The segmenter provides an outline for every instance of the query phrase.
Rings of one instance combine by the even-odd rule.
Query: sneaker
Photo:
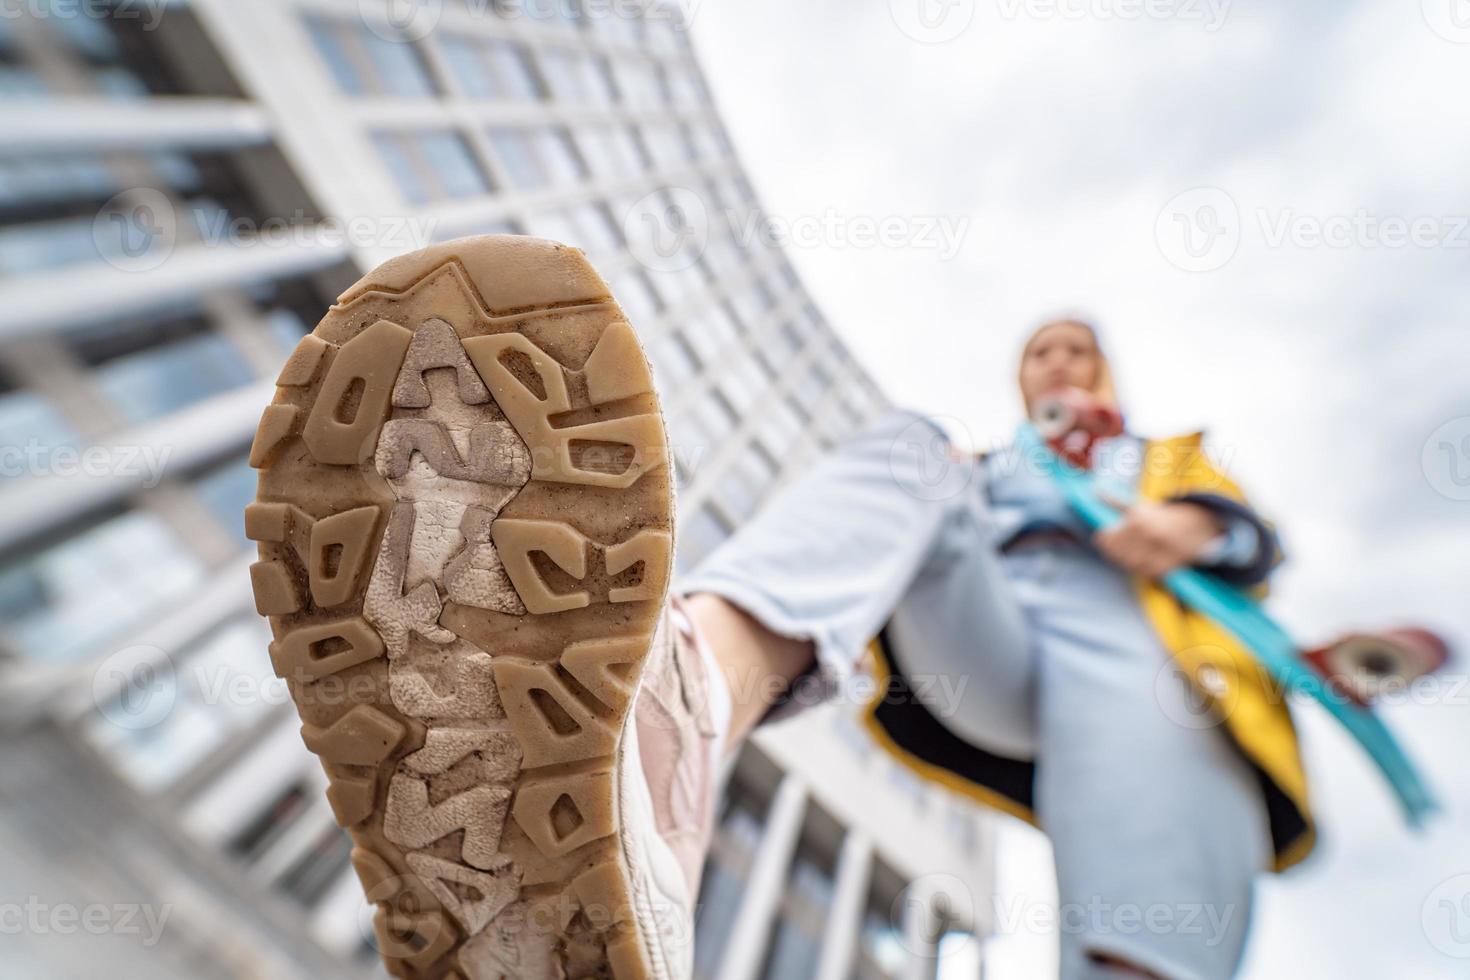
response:
[[[326,769],[330,808],[354,841],[353,862],[376,912],[372,930],[390,974],[413,978],[683,980],[691,970],[690,920],[697,879],[686,870],[708,821],[709,772],[692,774],[684,753],[648,744],[682,739],[691,718],[668,709],[694,668],[674,641],[665,600],[673,550],[672,487],[665,431],[647,360],[606,285],[576,249],[523,237],[497,236],[449,242],[386,263],[347,291],[288,359],[253,443],[250,463],[260,471],[258,498],[246,511],[247,530],[261,552],[251,571],[257,608],[273,625],[272,662],[300,709],[302,738]],[[628,723],[649,695],[648,724]],[[706,724],[695,740],[706,751],[714,732]],[[678,830],[674,847],[658,833],[660,825]],[[658,634],[659,668],[646,670]]]

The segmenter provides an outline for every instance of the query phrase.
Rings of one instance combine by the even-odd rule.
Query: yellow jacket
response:
[[[1293,724],[1283,692],[1240,641],[1207,618],[1183,605],[1157,582],[1140,578],[1135,583],[1143,611],[1199,696],[1223,718],[1224,729],[1260,777],[1275,853],[1275,869],[1280,872],[1304,859],[1315,845],[1316,833],[1309,805],[1307,781]],[[871,644],[877,692],[864,711],[865,724],[882,746],[916,774],[1036,825],[1033,802],[1034,761],[1001,757],[969,744],[949,731],[907,692],[900,651],[894,649],[884,631]],[[1147,442],[1139,491],[1141,498],[1160,502],[1191,493],[1209,493],[1245,503],[1241,489],[1210,462],[1203,450],[1201,433]]]

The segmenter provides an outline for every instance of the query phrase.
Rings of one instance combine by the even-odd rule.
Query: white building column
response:
[[[873,857],[872,841],[860,830],[850,830],[846,835],[838,860],[828,927],[824,938],[821,956],[815,980],[847,980],[851,975],[867,902]]]
[[[746,884],[746,890],[726,945],[726,954],[718,975],[719,980],[756,980],[764,963],[770,936],[785,890],[790,865],[799,840],[807,799],[807,788],[804,781],[796,775],[788,774],[783,778],[769,808],[764,832]]]

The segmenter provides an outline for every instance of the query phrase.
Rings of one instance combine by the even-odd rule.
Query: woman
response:
[[[1188,563],[1207,567],[1236,585],[1259,586],[1279,559],[1274,535],[1200,452],[1199,435],[1150,444],[1129,433],[1096,446],[1096,468],[1137,487],[1141,496],[1120,527],[1093,536],[1042,472],[1007,449],[982,457],[972,478],[935,476],[952,454],[935,428],[909,413],[892,413],[781,495],[680,584],[692,617],[715,651],[761,645],[731,633],[729,605],[753,615],[768,647],[811,641],[734,669],[720,656],[734,690],[777,663],[791,670],[810,650],[812,678],[840,687],[869,636],[885,692],[869,705],[868,724],[881,743],[917,772],[1043,827],[1054,846],[1060,893],[1063,977],[1226,978],[1234,973],[1246,940],[1254,874],[1300,861],[1312,844],[1304,781],[1289,715],[1254,662],[1230,637],[1177,604],[1152,583],[1165,572]],[[1028,412],[1038,398],[1062,387],[1080,388],[1116,405],[1109,366],[1091,326],[1068,319],[1040,327],[1024,347],[1018,380]],[[762,707],[737,705],[733,737],[755,721]],[[964,693],[948,704],[937,691]]]

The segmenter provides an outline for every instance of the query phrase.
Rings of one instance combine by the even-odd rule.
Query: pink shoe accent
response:
[[[710,650],[686,613],[682,597],[671,596],[656,632],[634,709],[643,772],[651,795],[658,833],[676,856],[688,883],[690,897],[697,895],[705,857],[712,834],[719,770],[730,714],[729,695]]]

